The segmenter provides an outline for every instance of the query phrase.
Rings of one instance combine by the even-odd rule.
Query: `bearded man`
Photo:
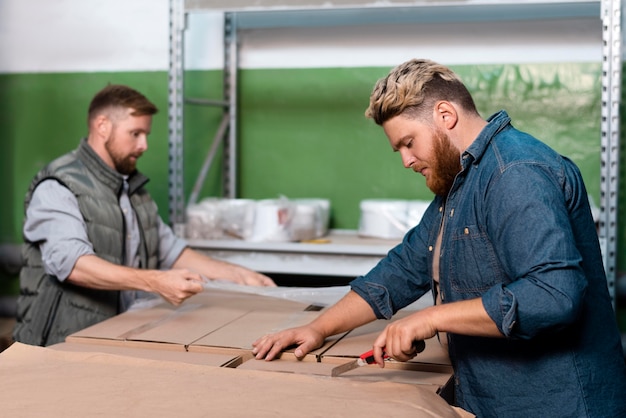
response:
[[[25,199],[23,266],[20,273],[20,290],[14,339],[22,343],[44,346],[62,342],[67,335],[123,312],[144,292],[160,295],[163,299],[174,305],[203,290],[203,281],[209,279],[226,280],[246,285],[276,286],[271,278],[243,267],[213,259],[193,250],[164,223],[158,213],[157,206],[144,186],[149,180],[136,169],[137,161],[147,149],[153,116],[159,110],[143,94],[125,85],[108,85],[94,96],[88,110],[88,136],[81,141],[77,149],[50,162],[33,178]]]
[[[261,337],[253,343],[256,359],[272,360],[284,349],[296,344],[295,355],[302,356],[321,345],[326,337],[356,328],[377,318],[391,319],[395,313],[431,290],[435,304],[389,324],[373,343],[375,360],[383,367],[383,351],[396,360],[407,361],[417,354],[412,342],[437,336],[448,351],[454,368],[456,404],[479,417],[626,417],[626,372],[617,322],[608,291],[598,238],[581,174],[574,163],[535,138],[514,128],[508,114],[503,110],[485,120],[480,117],[469,91],[451,69],[431,61],[414,59],[395,68],[375,84],[366,114],[382,127],[393,150],[400,154],[404,166],[422,174],[435,197],[418,225],[367,274],[353,280],[348,294],[308,325]]]

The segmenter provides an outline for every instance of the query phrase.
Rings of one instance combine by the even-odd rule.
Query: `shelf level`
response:
[[[592,0],[512,1],[388,1],[382,2],[351,0],[320,1],[312,0],[291,1],[269,0],[262,1],[230,0],[215,1],[211,0],[186,0],[184,8],[187,13],[207,11],[237,13],[237,27],[240,29],[313,26],[317,27],[347,25],[364,25],[380,24],[458,22],[481,22],[486,21],[588,18],[600,18],[601,2]]]
[[[355,277],[366,273],[378,263],[400,240],[394,240],[359,237],[356,231],[346,230],[331,230],[322,243],[290,242],[253,242],[238,240],[189,240],[189,245],[193,248],[217,259],[240,264],[252,269],[266,273],[318,275],[316,276],[338,276]]]

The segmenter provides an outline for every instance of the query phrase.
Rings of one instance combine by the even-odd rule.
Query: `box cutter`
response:
[[[332,369],[331,373],[331,377],[335,377],[339,375],[359,367],[375,363],[374,355],[373,354],[373,350],[371,350],[362,354],[361,354],[359,358],[355,360],[338,366]],[[416,354],[421,353],[425,348],[425,342],[422,340],[417,340],[413,342],[413,346]],[[383,358],[386,359],[389,357],[383,350]]]

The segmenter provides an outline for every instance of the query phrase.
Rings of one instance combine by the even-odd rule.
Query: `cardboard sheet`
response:
[[[379,320],[347,332],[328,338],[323,346],[298,361],[293,354],[294,348],[285,350],[278,360],[270,362],[254,360],[251,350],[253,340],[265,334],[307,324],[316,318],[325,308],[301,302],[255,294],[218,289],[211,289],[189,299],[178,308],[157,300],[78,332],[68,337],[65,344],[53,347],[53,351],[88,352],[101,356],[106,354],[144,360],[153,360],[165,363],[171,361],[183,364],[226,366],[235,368],[242,373],[266,373],[281,381],[285,375],[297,375],[331,379],[335,366],[351,361],[372,347],[373,341],[390,321]],[[426,341],[426,349],[411,362],[404,363],[389,361],[383,370],[376,366],[356,369],[331,380],[352,384],[357,381],[370,384],[379,383],[409,384],[438,395],[445,401],[451,402],[451,383],[452,371],[447,354],[435,338]],[[409,310],[397,313],[394,320],[413,313]]]
[[[431,386],[431,389],[436,393],[447,384],[452,377],[451,374],[428,372],[417,370],[403,369],[387,367],[381,368],[377,365],[367,365],[346,372],[336,377],[342,379],[346,379],[368,381],[378,381],[397,382],[418,385],[424,385]]]
[[[108,345],[102,344],[98,345],[94,344],[68,343],[64,342],[47,347],[53,350],[86,353],[103,353],[136,358],[163,361],[170,361],[217,367],[238,367],[243,361],[241,356],[228,355],[224,354],[194,353],[183,351],[173,351],[160,349],[161,345],[155,344],[138,347]]]
[[[126,345],[130,342],[144,342],[170,344],[181,350],[186,350],[188,346],[217,330],[255,310],[276,316],[278,321],[284,321],[297,313],[316,313],[306,311],[309,304],[250,294],[216,290],[195,295],[176,308],[164,302],[145,309],[134,309],[77,332],[67,337],[65,342],[86,343],[93,339],[98,344]],[[245,346],[252,342],[254,333],[249,333]],[[228,347],[227,343],[219,345],[223,347]]]
[[[423,386],[434,393],[438,393],[441,388],[448,384],[453,375],[445,373],[428,372],[407,368],[402,369],[389,367],[381,368],[377,365],[366,365],[343,373],[335,378],[366,381],[396,382]],[[268,361],[251,359],[243,362],[237,369],[250,370],[259,370],[272,372],[305,374],[331,377],[334,369],[339,365],[328,361],[327,363],[308,360],[300,361],[292,357],[282,357],[278,360]]]
[[[237,369],[246,370],[252,370],[273,372],[286,373],[291,373],[307,375],[314,375],[330,377],[333,369],[335,365],[328,363],[321,363],[312,358],[302,360],[298,360],[293,356],[284,356],[279,359],[268,361],[252,359],[246,361],[239,365]]]
[[[469,416],[466,412],[448,405],[442,398],[428,390],[416,386],[390,382],[364,382],[287,373],[274,373],[150,360],[103,353],[81,353],[29,346],[16,343],[0,354],[0,374],[6,378],[0,381],[0,399],[4,415],[14,417],[83,417],[87,416],[170,417],[175,416],[196,417],[217,416],[230,417],[363,416],[425,417],[456,418]]]
[[[189,351],[210,352],[229,352],[236,353],[240,350],[249,351],[251,356],[252,342],[262,335],[293,327],[304,325],[310,322],[319,315],[320,311],[266,311],[256,310],[248,313],[230,322],[197,340],[187,347]],[[339,335],[328,339],[323,346],[307,354],[306,358],[318,359],[320,354],[330,347],[338,340]],[[296,349],[287,349],[282,355],[287,356]],[[225,351],[226,348],[234,349],[234,351]]]
[[[123,341],[124,337],[135,330],[157,321],[163,318],[174,315],[176,311],[173,306],[164,302],[149,309],[143,309],[130,311],[114,317],[86,328],[71,335],[70,340],[75,337],[84,338],[94,338]]]

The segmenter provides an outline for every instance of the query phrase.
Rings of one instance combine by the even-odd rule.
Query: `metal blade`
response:
[[[361,359],[357,359],[340,365],[333,368],[331,372],[331,377],[336,377],[344,373],[354,369],[360,367],[362,363],[362,361],[358,361]]]

